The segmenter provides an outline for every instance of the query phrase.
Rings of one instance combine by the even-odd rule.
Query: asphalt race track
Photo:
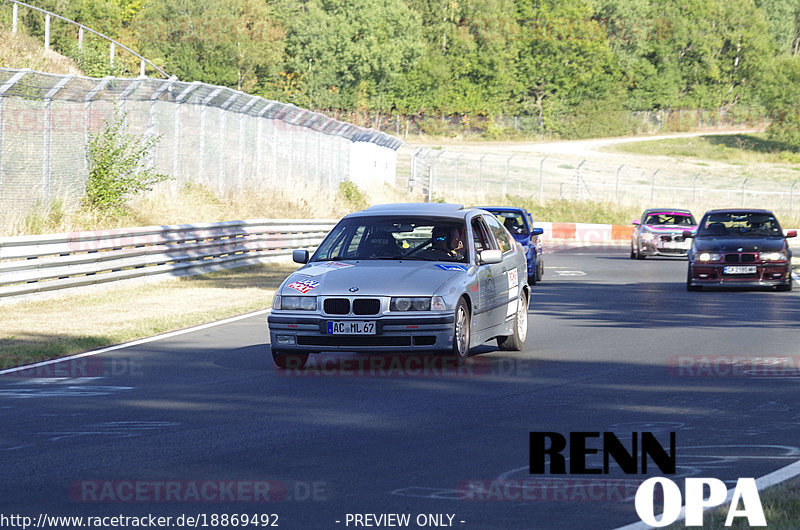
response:
[[[347,514],[410,514],[410,527],[438,522],[458,528],[613,528],[639,521],[631,497],[639,480],[661,474],[656,467],[644,475],[624,475],[613,464],[609,475],[529,475],[529,431],[612,431],[625,441],[634,432],[650,431],[667,446],[670,432],[676,432],[677,474],[670,477],[682,487],[684,477],[717,477],[732,486],[738,477],[759,477],[800,460],[797,329],[800,318],[800,293],[767,291],[685,291],[686,261],[673,259],[628,260],[627,249],[587,248],[547,255],[545,279],[533,288],[526,352],[504,353],[480,345],[470,367],[458,369],[438,359],[380,358],[351,354],[325,354],[311,358],[308,371],[284,374],[272,367],[265,314],[31,372],[0,376],[0,456],[0,514],[61,516],[207,516],[229,514],[277,514],[280,529],[360,528]]]

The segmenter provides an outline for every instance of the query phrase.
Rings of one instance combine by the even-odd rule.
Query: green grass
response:
[[[775,529],[795,529],[800,528],[800,478],[796,478],[760,492],[761,502],[768,528]],[[747,523],[747,519],[740,517],[735,518],[731,526],[725,527],[728,506],[724,506],[705,513],[702,528],[709,529],[718,529],[727,528],[740,529],[751,528]],[[665,528],[673,530],[687,528],[684,524],[676,523]]]
[[[46,300],[19,301],[3,307],[4,316],[0,323],[0,368],[7,368],[104,347],[270,307],[275,290],[287,275],[299,267],[291,264],[261,264],[195,276],[129,286],[111,286],[90,294],[80,291]]]
[[[780,142],[769,140],[764,133],[754,133],[752,134],[710,135],[624,143],[605,147],[605,151],[657,156],[664,156],[716,161],[734,164],[769,163],[800,163],[800,148]]]

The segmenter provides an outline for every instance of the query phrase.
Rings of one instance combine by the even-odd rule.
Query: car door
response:
[[[473,317],[475,331],[480,332],[487,330],[504,323],[508,304],[508,278],[507,265],[503,262],[492,264],[483,264],[478,261],[479,301],[478,307],[473,310]],[[489,223],[491,223],[507,234],[495,217],[490,214],[475,216],[472,221],[473,238],[477,257],[482,250],[497,249],[505,252],[506,250],[495,237]],[[510,248],[511,243],[507,240],[503,243]]]

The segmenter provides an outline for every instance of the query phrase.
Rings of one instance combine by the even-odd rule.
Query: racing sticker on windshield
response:
[[[450,271],[458,271],[465,272],[467,271],[467,267],[463,265],[451,264],[436,264],[436,268],[437,267],[443,270]]]
[[[317,281],[307,279],[295,281],[287,285],[287,287],[295,290],[303,294],[306,294],[315,288],[322,284]]]
[[[316,264],[308,268],[301,271],[302,274],[309,276],[318,276],[324,274],[333,270],[337,270],[352,267],[355,265],[339,262],[326,262],[324,263]]]

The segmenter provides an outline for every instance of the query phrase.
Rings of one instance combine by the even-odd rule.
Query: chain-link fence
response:
[[[177,185],[189,182],[203,184],[220,191],[261,186],[323,191],[336,189],[341,181],[350,180],[360,186],[395,180],[396,151],[403,141],[384,133],[340,121],[288,104],[280,103],[219,86],[147,78],[93,78],[0,68],[0,217],[23,214],[35,206],[56,199],[77,199],[83,195],[89,170],[88,141],[118,111],[125,113],[128,133],[138,135],[158,135],[160,139],[149,162],[160,172],[172,176]]]
[[[436,199],[485,201],[487,196],[515,195],[541,201],[557,199],[588,200],[638,208],[665,206],[690,208],[699,215],[707,209],[736,207],[767,208],[781,215],[796,218],[800,213],[800,175],[790,167],[740,166],[715,166],[704,163],[671,163],[663,158],[641,157],[641,164],[609,162],[607,157],[584,158],[580,156],[504,154],[457,150],[419,148],[408,156],[409,149],[403,149],[402,168],[408,167],[408,188],[421,191],[427,199]]]

